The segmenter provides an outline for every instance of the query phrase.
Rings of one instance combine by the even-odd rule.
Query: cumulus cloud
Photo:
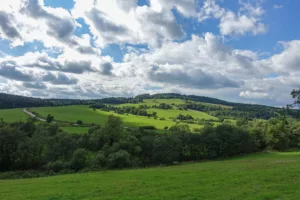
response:
[[[179,5],[179,1],[165,2],[151,1],[149,6],[138,6],[134,0],[125,6],[122,2],[115,0],[109,1],[93,1],[75,0],[75,5],[72,14],[77,18],[83,18],[90,27],[91,32],[97,37],[96,42],[99,46],[104,46],[113,43],[122,44],[124,43],[139,44],[143,43],[153,45],[157,45],[164,41],[178,39],[182,38],[184,36],[184,32],[179,24],[177,24],[176,20],[171,10],[174,6],[183,11],[183,7]],[[157,8],[166,5],[168,7]]]
[[[57,75],[52,74],[54,73],[49,72],[43,76],[42,79],[43,81],[48,82],[49,82],[54,85],[73,85],[77,83],[78,81],[78,79],[74,78],[72,78],[62,73],[58,73]]]
[[[151,81],[162,82],[171,84],[180,85],[185,87],[200,88],[214,88],[214,89],[218,88],[235,87],[239,87],[239,83],[228,78],[218,73],[210,74],[204,72],[200,69],[194,70],[185,70],[176,68],[178,69],[173,69],[169,67],[168,71],[164,70],[157,66],[154,66],[148,75]]]
[[[246,33],[250,33],[254,35],[265,33],[267,29],[266,25],[262,22],[261,17],[264,13],[263,8],[259,5],[253,5],[249,3],[243,3],[242,1],[238,1],[241,6],[237,14],[232,11],[224,8],[223,8],[218,5],[215,0],[206,0],[203,5],[203,6],[198,14],[198,20],[203,21],[212,18],[219,19],[220,21],[219,26],[221,34],[225,36],[230,35],[245,35]]]
[[[1,37],[5,37],[12,40],[12,39],[19,38],[21,37],[19,33],[12,20],[13,20],[14,17],[10,14],[3,11],[0,11],[0,39],[2,34],[3,36]]]
[[[278,54],[273,55],[271,58],[272,65],[280,72],[289,72],[287,73],[299,72],[300,70],[300,57],[299,53],[300,49],[300,42],[299,40],[295,40],[293,41],[285,42],[281,42],[282,45],[284,49],[284,51]]]
[[[24,82],[22,85],[27,88],[36,89],[46,89],[47,87],[44,83],[40,82]]]
[[[51,36],[55,37],[59,40],[69,40],[69,42],[72,42],[70,37],[71,37],[73,32],[74,32],[76,25],[76,21],[70,16],[68,12],[62,9],[58,10],[61,12],[59,12],[61,16],[57,16],[58,12],[55,12],[55,10],[50,8],[44,8],[44,7],[39,0],[27,0],[27,1],[25,5],[27,5],[20,11],[34,18],[39,20],[44,19],[48,27],[47,33]]]
[[[51,58],[47,57],[39,57],[35,62],[25,65],[26,66],[33,67],[37,67],[50,71],[57,71],[66,72],[70,73],[81,74],[85,72],[95,72],[95,71],[91,66],[91,62],[89,61],[71,61],[67,60],[62,63],[58,62],[60,61],[52,60]]]
[[[0,76],[10,79],[14,80],[23,81],[32,81],[33,79],[32,74],[27,73],[22,71],[15,66],[16,63],[12,62],[4,62],[0,63]]]
[[[108,75],[109,76],[114,75],[112,73],[113,67],[111,63],[107,62],[102,64],[101,65],[101,73],[104,75]]]
[[[267,93],[258,92],[248,91],[242,91],[240,94],[240,96],[248,99],[264,99],[269,97],[271,96]]]

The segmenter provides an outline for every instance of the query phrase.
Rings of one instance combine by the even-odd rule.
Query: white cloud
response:
[[[270,94],[266,93],[258,92],[246,91],[242,91],[240,94],[240,96],[248,99],[265,99],[270,97]]]
[[[283,5],[275,5],[277,4],[273,5],[274,10],[275,9],[279,9],[283,8]]]
[[[218,5],[215,0],[206,0],[203,5],[198,14],[198,21],[202,21],[213,18],[220,20],[219,26],[221,35],[225,36],[230,35],[245,35],[246,33],[250,33],[254,35],[265,33],[267,29],[266,25],[261,21],[261,17],[264,13],[263,8],[258,5],[255,6],[249,3],[244,3],[241,1],[239,1],[240,7],[238,13],[234,13],[233,11],[223,8]]]
[[[244,15],[240,15],[238,16],[232,12],[227,12],[221,19],[219,27],[220,27],[220,31],[222,35],[243,35],[247,33],[248,32],[250,32],[255,35],[260,34],[266,32],[266,26],[262,23],[259,22],[257,18]]]
[[[180,25],[177,24],[174,16],[171,11],[174,6],[180,10],[180,12],[187,14],[186,10],[182,7],[182,3],[176,3],[176,1],[169,2],[165,1],[150,1],[150,7],[146,6],[137,6],[136,1],[130,1],[130,4],[119,4],[119,1],[114,0],[110,1],[96,1],[98,2],[79,0],[75,0],[75,6],[71,14],[76,18],[83,18],[89,26],[91,31],[96,38],[96,44],[101,47],[113,43],[121,44],[119,43],[143,44],[158,45],[165,41],[183,38],[184,33]]]

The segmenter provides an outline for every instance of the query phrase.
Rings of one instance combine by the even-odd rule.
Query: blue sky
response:
[[[290,90],[300,86],[300,59],[298,53],[300,49],[299,22],[299,12],[300,2],[295,0],[164,0],[119,0],[105,1],[83,0],[12,0],[0,3],[0,85],[0,92],[17,93],[30,96],[80,98],[93,98],[107,96],[133,96],[141,93],[172,92],[210,96],[233,101],[281,106],[292,101],[289,95]]]

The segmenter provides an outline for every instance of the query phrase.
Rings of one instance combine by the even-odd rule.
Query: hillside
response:
[[[231,111],[226,110],[221,112],[219,111],[215,111],[215,115],[225,117],[229,115],[232,117],[237,117],[258,118],[268,119],[277,115],[277,113],[281,111],[281,109],[268,106],[260,105],[247,104],[227,102],[228,101],[220,100],[215,98],[199,96],[191,95],[184,95],[172,93],[159,94],[155,94],[151,95],[149,94],[139,95],[133,98],[117,97],[97,99],[46,99],[27,97],[0,93],[0,109],[16,108],[37,107],[53,106],[76,105],[88,105],[100,103],[113,104],[139,103],[145,100],[152,99],[181,99],[183,102],[188,101],[196,102],[207,103],[220,106],[226,106],[231,108]]]
[[[141,169],[84,173],[42,178],[14,180],[0,180],[0,199],[11,200],[21,200],[37,199],[41,200],[58,199],[83,199],[87,200],[124,199],[183,199],[187,200],[198,199],[211,199],[216,200],[239,199],[249,200],[260,199],[269,199],[298,200],[300,195],[300,177],[299,173],[300,163],[300,152],[289,152],[287,153],[261,153],[238,158],[219,161],[214,161],[191,164],[185,164],[176,166]]]

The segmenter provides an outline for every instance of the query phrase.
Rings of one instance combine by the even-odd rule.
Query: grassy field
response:
[[[26,121],[28,119],[28,115],[23,112],[21,108],[16,108],[18,109],[4,109],[0,110],[0,118],[1,118],[6,122],[10,123],[13,122],[22,121]]]
[[[147,109],[150,113],[155,112],[157,112],[157,116],[160,118],[161,117],[167,118],[166,119],[170,117],[176,118],[179,114],[188,115],[188,114],[192,116],[195,119],[204,119],[208,120],[211,119],[216,120],[217,118],[210,115],[204,112],[191,110],[176,110],[174,109],[170,110],[166,110],[151,108],[152,109]]]
[[[95,200],[130,199],[179,199],[192,200],[196,199],[229,200],[298,200],[300,196],[300,152],[289,152],[285,153],[264,153],[220,161],[212,161],[200,163],[174,166],[132,170],[109,171],[66,175],[41,178],[14,180],[4,180],[0,181],[0,200],[31,200],[36,199],[40,200],[69,199]]]
[[[170,110],[166,110],[151,108],[146,110],[150,113],[157,112],[158,119],[150,118],[144,116],[140,116],[127,114],[122,115],[111,112],[107,112],[99,110],[95,110],[91,109],[86,105],[74,105],[72,106],[46,107],[29,108],[29,111],[38,113],[41,117],[45,118],[49,114],[53,115],[55,121],[67,122],[72,124],[77,122],[77,120],[82,120],[84,124],[95,124],[104,125],[109,115],[113,115],[118,116],[123,120],[124,126],[132,127],[133,126],[147,126],[149,125],[154,126],[159,129],[162,129],[167,126],[170,127],[176,123],[170,118],[175,118],[179,114],[188,115],[192,115],[196,119],[205,119],[207,120],[212,119],[214,120],[218,118],[211,116],[204,112],[197,111],[191,110],[177,110],[176,106]],[[22,109],[12,109],[10,110],[0,110],[0,116],[4,118],[4,121],[10,122],[25,120],[29,117],[26,114],[22,112]],[[147,99],[143,102],[138,104],[122,104],[117,106],[128,106],[149,105],[147,106],[158,105],[164,103],[176,105],[183,104],[185,100],[177,99],[159,99],[155,100],[151,99]],[[78,133],[87,132],[87,128],[73,127],[71,125],[68,127],[63,127],[62,130],[71,133]],[[195,128],[201,128],[201,125],[193,124],[188,124],[192,130]],[[158,118],[165,118],[165,120],[161,120]]]
[[[87,106],[85,105],[76,105],[72,106],[68,106],[52,107],[48,107],[30,108],[29,110],[37,113],[43,117],[45,117],[49,114],[53,115],[56,118],[53,120],[65,121],[69,122],[76,123],[77,120],[82,120],[84,124],[85,123],[88,123],[103,124],[107,121],[107,116],[103,115],[98,115],[100,114],[95,111],[94,111]]]
[[[125,126],[141,126],[152,125],[159,129],[163,129],[166,126],[170,127],[175,124],[169,117],[176,117],[179,113],[186,114],[190,114],[196,118],[215,119],[215,117],[209,115],[203,112],[195,111],[185,111],[173,110],[151,109],[148,110],[152,111],[156,111],[159,117],[165,117],[167,120],[162,120],[150,118],[143,116],[130,115],[130,114],[126,115],[116,114],[111,112],[107,112],[99,110],[95,110],[91,109],[88,106],[82,105],[78,106],[69,106],[53,107],[49,107],[31,108],[30,111],[34,111],[43,117],[46,117],[49,113],[55,117],[55,120],[64,121],[75,123],[78,120],[82,120],[84,123],[91,124],[91,123],[103,125],[106,121],[108,116],[114,114],[112,115],[118,116],[122,119]],[[193,124],[189,124],[190,128],[201,128],[201,125]]]

